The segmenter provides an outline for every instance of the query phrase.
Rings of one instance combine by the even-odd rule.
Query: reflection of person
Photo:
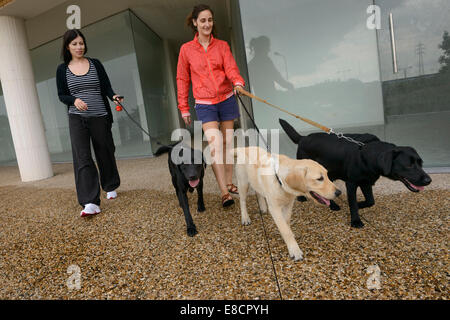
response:
[[[112,113],[106,97],[114,100],[120,96],[113,93],[110,81],[103,66],[99,60],[85,57],[87,47],[84,35],[78,30],[68,30],[63,37],[63,44],[61,54],[64,61],[57,69],[57,84],[59,100],[68,106],[70,136],[71,140],[76,189],[79,203],[85,208],[81,211],[81,216],[92,215],[100,212],[100,189],[97,169],[92,158],[90,143],[92,143],[100,173],[101,186],[107,193],[107,199],[117,198],[116,188],[120,186],[120,179],[114,155],[115,147],[111,131],[112,121]]]
[[[276,93],[275,82],[285,89],[294,90],[293,84],[285,79],[283,77],[277,69],[269,56],[270,48],[270,39],[266,36],[261,36],[250,40],[250,48],[254,55],[253,59],[248,63],[250,73],[252,74],[252,86],[254,87],[255,93],[262,92],[267,97],[271,97]]]
[[[222,205],[226,207],[235,203],[229,192],[238,194],[237,187],[232,183],[233,165],[220,161],[228,152],[223,152],[223,146],[227,151],[232,145],[234,119],[240,117],[237,101],[234,95],[237,87],[243,87],[244,83],[227,42],[214,38],[215,32],[213,11],[206,5],[196,5],[186,21],[188,26],[192,28],[195,34],[194,40],[186,43],[181,47],[178,62],[177,73],[178,107],[187,126],[191,122],[188,103],[189,86],[192,81],[193,93],[196,103],[195,107],[198,119],[202,122],[202,127],[211,149],[211,155],[219,161],[214,160],[212,167],[222,194]],[[223,139],[219,139],[217,135],[219,128]]]

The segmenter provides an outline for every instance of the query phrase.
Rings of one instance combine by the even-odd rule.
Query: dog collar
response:
[[[283,186],[283,184],[277,173],[278,173],[279,168],[279,164],[278,161],[275,160],[273,156],[271,156],[270,161],[270,162],[273,167],[275,172],[275,176],[277,180],[281,187]]]

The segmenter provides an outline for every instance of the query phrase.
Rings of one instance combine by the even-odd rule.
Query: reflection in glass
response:
[[[336,1],[319,0],[314,1],[285,0],[281,1],[261,0],[240,1],[244,38],[246,49],[251,90],[257,95],[292,112],[334,128],[355,131],[362,127],[370,126],[370,131],[379,135],[384,121],[382,98],[375,31],[366,27],[366,9],[373,1],[348,0]],[[287,115],[253,100],[255,120],[260,128],[279,128],[278,118],[289,119]],[[297,129],[305,133],[316,130],[309,125],[293,118],[289,121]],[[292,150],[281,150],[292,154]]]

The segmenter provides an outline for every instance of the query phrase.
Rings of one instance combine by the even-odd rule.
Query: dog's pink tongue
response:
[[[191,180],[189,181],[189,185],[193,188],[195,188],[198,184],[200,180],[201,179],[196,179],[198,180]]]
[[[417,190],[422,191],[424,190],[424,187],[422,186],[417,186],[411,183],[410,181],[406,180],[413,188]]]
[[[330,206],[330,200],[327,199],[316,193],[315,194],[316,196],[326,204],[324,205]]]

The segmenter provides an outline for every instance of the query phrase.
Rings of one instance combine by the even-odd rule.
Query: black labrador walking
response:
[[[358,209],[370,207],[375,204],[372,187],[381,175],[393,180],[400,181],[412,192],[419,192],[432,181],[422,168],[423,161],[413,147],[404,147],[381,141],[376,136],[369,134],[346,134],[346,136],[365,144],[361,147],[357,144],[327,133],[313,133],[307,136],[302,136],[283,119],[279,119],[280,124],[291,140],[298,145],[297,154],[297,159],[309,159],[317,161],[327,169],[329,178],[333,181],[339,179],[345,181],[351,216],[351,227],[360,228],[364,226],[358,214]],[[357,202],[356,192],[360,186],[366,201]],[[331,200],[330,210],[340,210],[339,206]]]
[[[176,191],[180,206],[182,209],[185,217],[187,228],[187,235],[193,237],[198,233],[190,212],[187,191],[192,192],[197,189],[198,198],[197,207],[197,211],[201,212],[205,211],[205,208],[203,196],[203,180],[206,164],[204,160],[202,151],[193,149],[184,145],[181,141],[168,146],[162,146],[156,151],[155,156],[158,156],[169,151],[168,163],[169,169],[172,179],[172,183]]]

